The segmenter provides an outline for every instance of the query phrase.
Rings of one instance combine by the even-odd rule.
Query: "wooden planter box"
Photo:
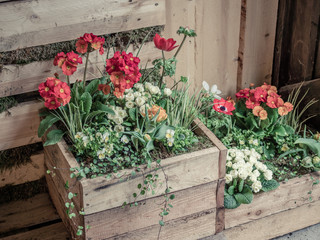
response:
[[[242,204],[238,209],[225,209],[225,231],[221,234],[228,240],[236,239],[240,240],[261,239],[269,239],[316,224],[320,222],[320,184],[318,183],[320,172],[305,175],[299,178],[298,177],[281,183],[279,188],[273,191],[255,195],[252,203],[248,205]]]
[[[165,184],[158,188],[155,195],[149,194],[138,201],[138,206],[131,206],[122,207],[123,201],[129,203],[133,201],[132,193],[137,191],[137,185],[143,182],[143,176],[137,175],[128,180],[122,181],[116,177],[108,180],[104,177],[98,177],[94,179],[84,179],[80,180],[70,179],[70,168],[78,166],[78,164],[64,141],[60,141],[57,145],[45,147],[45,164],[48,169],[53,170],[53,174],[46,174],[50,195],[57,210],[63,221],[71,233],[75,237],[78,225],[85,226],[90,225],[90,230],[85,229],[81,239],[157,239],[159,228],[159,216]],[[197,239],[212,235],[222,230],[220,224],[221,220],[216,221],[216,218],[223,218],[223,199],[226,149],[221,143],[200,121],[196,119],[195,123],[200,127],[196,130],[196,134],[207,135],[215,146],[210,148],[162,160],[162,165],[168,178],[168,183],[176,197],[172,202],[173,207],[168,215],[164,217],[165,224],[161,232],[161,239]],[[78,215],[71,219],[67,216],[65,204],[68,200],[67,193],[70,191],[79,195],[74,198],[76,210],[84,209],[85,215]],[[164,182],[164,174],[158,169],[159,178],[158,182]],[[67,180],[69,184],[69,191],[65,187]],[[126,173],[132,173],[128,169]]]

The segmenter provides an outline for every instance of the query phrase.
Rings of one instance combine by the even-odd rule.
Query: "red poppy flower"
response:
[[[69,76],[73,74],[77,69],[77,67],[73,64],[68,61],[65,61],[62,66],[62,70],[65,75]]]
[[[110,93],[111,89],[110,85],[104,84],[99,84],[98,86],[98,90],[103,92],[104,95],[108,95]]]
[[[78,53],[82,53],[83,54],[87,52],[88,44],[85,40],[81,39],[79,39],[76,43],[76,48],[77,46],[76,50]]]
[[[153,39],[154,41],[155,46],[159,49],[165,51],[171,51],[175,48],[179,46],[178,45],[174,46],[176,42],[172,38],[168,39],[163,38],[158,34],[156,34]]]
[[[226,99],[221,98],[220,100],[218,99],[214,99],[213,105],[213,109],[217,111],[218,112],[223,113],[229,115],[233,115],[232,112],[235,108],[231,102],[224,100]]]

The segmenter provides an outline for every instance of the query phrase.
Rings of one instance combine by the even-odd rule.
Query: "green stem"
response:
[[[67,78],[67,83],[69,87],[71,87],[70,83],[70,79],[68,75]]]
[[[176,58],[179,52],[185,41],[187,36],[185,34],[184,37],[181,43],[176,52],[174,56],[174,58]]]
[[[161,88],[162,84],[165,72],[165,60],[164,51],[162,50],[163,65],[163,69],[160,81],[160,86],[159,86],[161,90]]]
[[[86,60],[84,73],[83,82],[83,86],[85,89],[86,84],[85,86],[86,78],[86,74],[87,68],[89,57],[89,50],[86,55]]]

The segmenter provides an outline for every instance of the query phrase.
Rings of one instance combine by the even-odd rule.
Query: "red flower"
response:
[[[99,50],[99,54],[102,55],[104,54],[104,49],[102,45]]]
[[[68,61],[74,65],[77,66],[77,64],[82,64],[82,58],[77,54],[72,51],[72,52],[67,53],[67,61]]]
[[[57,98],[57,101],[64,106],[68,103],[70,102],[71,98],[71,96],[69,96],[65,98]]]
[[[84,39],[87,43],[92,43],[94,38],[95,37],[97,37],[92,33],[88,34],[90,33],[85,33],[83,37],[80,38]]]
[[[153,39],[154,41],[155,46],[159,49],[165,51],[170,51],[177,47],[178,47],[178,45],[174,46],[176,42],[172,38],[168,39],[163,38],[158,34],[156,34]]]
[[[56,97],[59,98],[65,99],[69,97],[71,92],[70,89],[70,88],[67,83],[63,82],[61,82],[61,83],[56,86],[55,86],[53,90]]]
[[[267,96],[268,94],[266,90],[265,90],[261,87],[257,87],[254,92],[255,101],[258,102],[258,101],[261,102],[266,102],[267,100]]]
[[[62,66],[62,70],[65,75],[69,76],[73,74],[77,69],[77,67],[73,64],[68,61],[65,61]]]
[[[40,84],[38,88],[39,90],[40,96],[44,98],[48,98],[52,95],[53,91],[49,88],[45,82],[44,82]]]
[[[247,108],[249,109],[253,109],[255,106],[259,106],[261,104],[258,102],[252,101],[252,99],[250,98],[248,99],[247,99],[245,103]]]
[[[50,108],[50,110],[59,108],[61,105],[61,103],[54,97],[50,97],[52,98],[46,98],[45,101],[45,105],[49,110]]]
[[[239,100],[240,98],[244,98],[248,99],[250,95],[250,89],[248,88],[247,88],[240,90],[237,94],[236,92],[236,96]]]
[[[86,41],[80,38],[76,43],[76,48],[77,46],[76,50],[78,53],[82,53],[83,54],[87,52],[88,44]]]
[[[282,105],[287,108],[288,112],[291,112],[293,110],[293,106],[290,102],[286,102]]]
[[[271,108],[277,108],[278,98],[270,96],[268,96],[267,99],[267,104],[266,102],[267,106],[269,106]]]
[[[95,36],[93,39],[92,44],[91,42],[91,47],[96,50],[100,49],[103,45],[105,41],[105,40],[104,38]]]
[[[98,90],[103,92],[104,95],[108,95],[110,93],[111,89],[110,85],[104,84],[99,84],[98,86]]]
[[[119,98],[123,97],[124,91],[123,91],[119,88],[115,88],[114,92],[112,93],[118,98]]]
[[[221,98],[220,100],[218,99],[214,99],[213,109],[217,111],[218,112],[223,113],[229,115],[233,115],[232,112],[235,108],[231,102],[224,100],[226,99]]]
[[[53,66],[59,66],[60,68],[66,59],[66,54],[63,52],[58,53],[56,56],[55,56],[53,64],[55,65]]]

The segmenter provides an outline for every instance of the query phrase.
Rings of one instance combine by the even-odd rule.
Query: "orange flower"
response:
[[[98,86],[98,90],[103,92],[104,95],[108,95],[110,93],[111,89],[110,85],[104,84],[99,84]]]
[[[157,115],[158,111],[159,112],[158,116],[156,120],[156,122],[160,122],[165,120],[167,119],[167,115],[165,109],[162,108],[162,107],[155,105],[153,105],[151,109],[148,109],[148,115],[150,119]]]
[[[293,109],[293,105],[289,102],[287,102],[282,105],[285,106],[287,108],[288,112],[292,111]]]
[[[261,120],[263,120],[267,119],[268,115],[266,110],[262,110],[259,112],[259,116]]]
[[[252,111],[255,116],[259,116],[259,114],[263,109],[264,111],[264,108],[260,106],[255,106]]]
[[[284,116],[288,114],[288,110],[287,107],[283,106],[282,106],[278,108],[278,112],[280,116]]]

